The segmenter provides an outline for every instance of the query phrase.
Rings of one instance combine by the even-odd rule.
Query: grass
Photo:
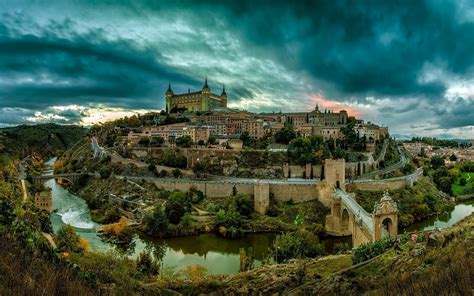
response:
[[[314,266],[311,271],[323,277],[328,277],[333,273],[352,266],[352,260],[350,255],[339,255],[337,256],[330,256],[317,260]]]
[[[458,196],[463,194],[473,188],[474,188],[474,172],[465,172],[461,174],[461,177],[456,180],[454,184],[452,184],[452,191],[454,196]],[[465,186],[461,186],[459,183],[460,178],[464,178],[468,181],[467,182]]]

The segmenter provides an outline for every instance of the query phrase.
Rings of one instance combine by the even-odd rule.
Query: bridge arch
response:
[[[394,226],[394,224],[391,218],[390,217],[386,217],[382,220],[381,224],[382,234],[382,238],[386,237],[388,236],[395,231]]]
[[[342,211],[341,216],[341,232],[344,234],[349,232],[349,222],[350,218],[348,210],[345,207]]]
[[[68,182],[73,185],[75,185],[80,177],[82,175],[78,173],[73,173],[75,174],[64,174],[46,175],[34,177],[33,178],[35,184],[38,185],[47,181],[52,180],[64,180]]]

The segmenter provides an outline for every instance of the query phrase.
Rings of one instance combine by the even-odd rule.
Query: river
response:
[[[456,205],[452,211],[436,215],[433,216],[427,219],[413,224],[406,228],[407,232],[427,230],[432,230],[436,228],[443,229],[451,226],[457,223],[474,212],[474,200],[471,199]]]

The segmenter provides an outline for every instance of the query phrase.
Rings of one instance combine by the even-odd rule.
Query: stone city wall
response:
[[[310,179],[311,177],[311,170],[312,172],[313,178],[320,178],[321,176],[322,165],[312,165],[308,163],[304,166],[295,165],[291,165],[287,164],[283,165],[283,176],[286,178],[303,178]]]
[[[270,194],[273,194],[276,200],[283,201],[293,200],[293,202],[298,203],[313,200],[318,198],[319,194],[315,184],[290,184],[266,183],[264,179],[257,183],[218,182],[210,181],[181,180],[159,179],[154,179],[154,183],[158,188],[162,188],[171,191],[175,190],[184,191],[188,191],[192,186],[203,192],[208,198],[220,198],[232,196],[234,185],[237,192],[253,195],[255,194],[255,186],[258,184],[268,184],[269,190],[267,196],[268,200]],[[258,192],[264,192],[263,189]]]
[[[357,190],[377,191],[388,190],[395,190],[404,188],[408,186],[412,186],[414,182],[418,179],[421,174],[419,170],[418,171],[410,175],[405,176],[401,177],[386,179],[374,180],[358,180],[346,185],[347,191],[349,192],[353,192]]]

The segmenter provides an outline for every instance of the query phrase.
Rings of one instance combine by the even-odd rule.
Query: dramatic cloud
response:
[[[53,3],[33,1],[13,1],[0,5],[0,125],[49,120],[66,123],[93,120],[87,110],[121,110],[125,112],[164,108],[163,94],[170,80],[176,93],[202,87],[202,79],[208,75],[211,89],[218,92],[225,82],[231,107],[253,111],[306,110],[314,108],[315,103],[328,108],[349,110],[352,114],[389,126],[393,133],[466,137],[473,137],[474,115],[474,4],[469,1],[295,1],[201,1],[197,2],[131,1],[89,1]],[[81,106],[61,111],[60,106]]]

